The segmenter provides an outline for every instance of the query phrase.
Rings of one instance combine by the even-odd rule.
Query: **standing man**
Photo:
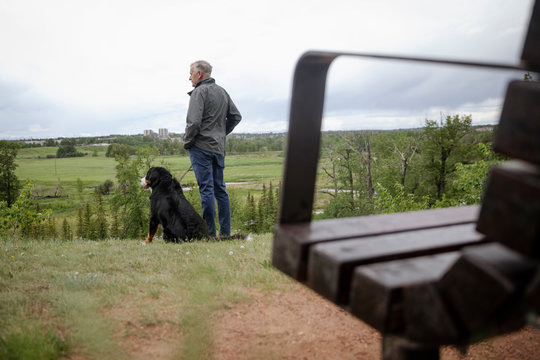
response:
[[[241,120],[241,115],[228,94],[223,88],[217,85],[211,75],[212,67],[208,62],[201,60],[190,64],[190,80],[194,89],[188,93],[190,97],[184,139],[184,148],[189,151],[190,159],[198,184],[201,198],[203,217],[208,225],[210,236],[216,237],[215,214],[215,198],[218,204],[219,230],[220,237],[230,236],[231,226],[230,203],[224,180],[223,172],[225,165],[225,147],[226,135],[230,133]]]

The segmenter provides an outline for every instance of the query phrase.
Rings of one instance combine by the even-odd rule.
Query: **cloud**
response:
[[[170,131],[183,132],[190,88],[188,77],[189,64],[195,60],[206,59],[214,65],[214,78],[229,91],[245,118],[236,131],[286,131],[291,83],[296,62],[302,53],[311,49],[335,51],[368,52],[517,63],[532,1],[492,0],[442,2],[425,0],[398,1],[392,0],[278,1],[190,1],[96,0],[91,2],[70,0],[7,0],[0,3],[0,121],[2,138],[41,136],[45,137],[76,136],[80,134],[140,133],[147,128],[168,127]],[[384,62],[371,63],[354,59],[340,59],[332,66],[329,78],[326,108],[329,127],[349,126],[349,121],[330,120],[367,110],[413,117],[428,112],[431,107],[457,109],[466,104],[480,104],[487,99],[499,98],[504,79],[483,74],[468,74],[462,78],[440,70],[390,67]]]

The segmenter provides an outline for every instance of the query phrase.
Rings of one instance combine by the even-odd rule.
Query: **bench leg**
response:
[[[396,336],[387,335],[383,336],[382,357],[383,360],[439,360],[439,350],[438,346],[418,344]]]

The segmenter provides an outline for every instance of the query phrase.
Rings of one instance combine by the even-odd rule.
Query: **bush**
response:
[[[69,139],[64,139],[60,144],[60,145],[57,151],[56,156],[58,158],[77,157],[81,157],[85,155],[84,153],[80,152],[77,151],[75,147],[75,140]]]
[[[39,207],[33,204],[31,200],[31,190],[32,182],[27,182],[25,187],[15,202],[11,207],[7,207],[7,202],[3,201],[0,202],[0,229],[4,234],[9,232],[14,236],[18,230],[19,232],[26,234],[35,232],[31,229],[42,224],[49,216],[49,210],[40,211]],[[33,234],[37,236],[41,234]]]
[[[103,183],[101,184],[95,189],[96,194],[107,195],[109,195],[112,191],[114,187],[114,183],[112,180],[108,179]]]

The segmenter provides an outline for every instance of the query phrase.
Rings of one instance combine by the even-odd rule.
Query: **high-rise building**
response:
[[[162,139],[167,139],[169,138],[168,129],[166,128],[161,128],[158,130],[159,138]]]

